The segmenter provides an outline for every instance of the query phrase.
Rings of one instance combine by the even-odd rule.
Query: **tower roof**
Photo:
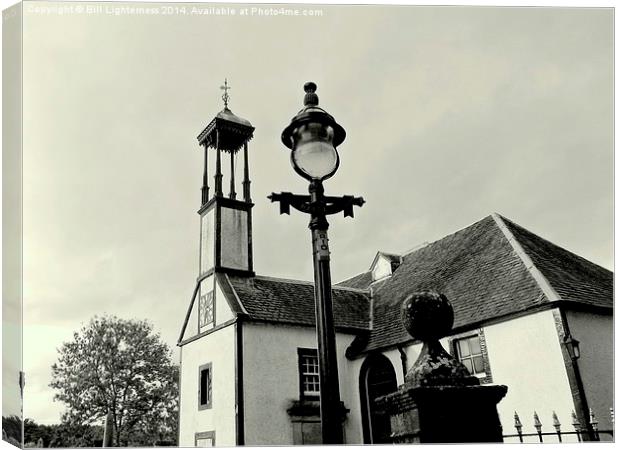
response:
[[[246,143],[252,139],[254,128],[249,121],[236,115],[226,106],[223,110],[218,113],[215,117],[197,137],[199,144],[209,147],[218,148],[224,151],[231,152],[236,152]]]
[[[215,116],[219,119],[225,120],[249,127],[253,128],[249,121],[234,114],[231,110],[226,107]]]

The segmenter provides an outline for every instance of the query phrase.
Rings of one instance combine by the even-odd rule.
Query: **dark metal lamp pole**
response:
[[[320,405],[322,440],[323,444],[343,444],[342,418],[343,410],[340,399],[335,335],[332,305],[332,296],[330,266],[330,256],[327,232],[329,225],[325,216],[343,211],[345,217],[353,217],[353,206],[362,206],[364,202],[363,198],[350,196],[334,197],[324,195],[323,181],[333,175],[339,167],[339,158],[336,147],[342,143],[346,135],[345,131],[328,113],[318,106],[315,83],[310,82],[305,84],[304,108],[292,119],[291,124],[282,132],[282,141],[291,151],[291,162],[296,172],[304,178],[310,181],[309,195],[298,195],[287,192],[270,194],[271,202],[280,202],[280,214],[290,214],[290,206],[311,216],[309,226],[312,236],[315,289],[315,308],[319,363]]]

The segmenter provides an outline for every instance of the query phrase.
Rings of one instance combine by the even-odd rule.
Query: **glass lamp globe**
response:
[[[334,131],[332,127],[317,123],[310,122],[301,126],[293,135],[293,150],[291,154],[291,161],[296,171],[300,172],[301,175],[311,180],[323,180],[334,174],[338,167],[339,163],[339,156],[333,144]]]
[[[296,172],[303,177],[311,181],[322,181],[332,176],[338,168],[340,162],[338,153],[336,149],[343,141],[346,135],[344,129],[324,110],[318,106],[318,97],[316,93],[316,83],[308,82],[303,86],[306,93],[304,100],[304,107],[292,120],[290,125],[286,127],[282,134],[282,141],[291,151],[291,163]]]

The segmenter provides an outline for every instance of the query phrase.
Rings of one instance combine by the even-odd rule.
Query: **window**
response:
[[[480,337],[476,335],[456,340],[455,341],[455,349],[457,357],[462,364],[464,364],[471,374],[484,377],[486,375],[485,366],[485,356],[482,351]]]
[[[448,339],[452,355],[456,357],[469,371],[479,379],[482,384],[493,383],[492,373],[488,355],[484,329],[480,328],[476,330],[472,330],[452,336]]]
[[[318,357],[316,349],[310,349],[298,348],[298,358],[300,381],[300,398],[319,398],[319,370]]]
[[[214,322],[214,300],[213,291],[200,295],[199,310],[199,329]]]
[[[206,432],[200,432],[195,434],[195,447],[215,447],[215,431],[208,431]]]
[[[212,364],[208,363],[199,367],[199,399],[198,408],[199,410],[208,409],[212,407]]]

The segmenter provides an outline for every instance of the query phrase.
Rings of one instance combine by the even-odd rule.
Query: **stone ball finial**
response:
[[[413,338],[424,342],[431,341],[437,341],[450,333],[454,322],[454,314],[452,306],[445,295],[430,291],[423,291],[408,295],[402,303],[401,316],[404,327]]]
[[[404,327],[414,339],[422,341],[423,345],[418,358],[405,376],[405,384],[415,387],[442,386],[469,386],[479,384],[479,380],[474,376],[470,374],[465,366],[443,348],[439,340],[449,334],[454,322],[454,316],[453,307],[445,295],[430,291],[423,291],[408,295],[402,303],[401,316]]]
[[[318,95],[316,93],[317,85],[313,82],[306,82],[304,85],[304,90],[306,93],[304,99],[304,106],[317,106],[319,103]]]

